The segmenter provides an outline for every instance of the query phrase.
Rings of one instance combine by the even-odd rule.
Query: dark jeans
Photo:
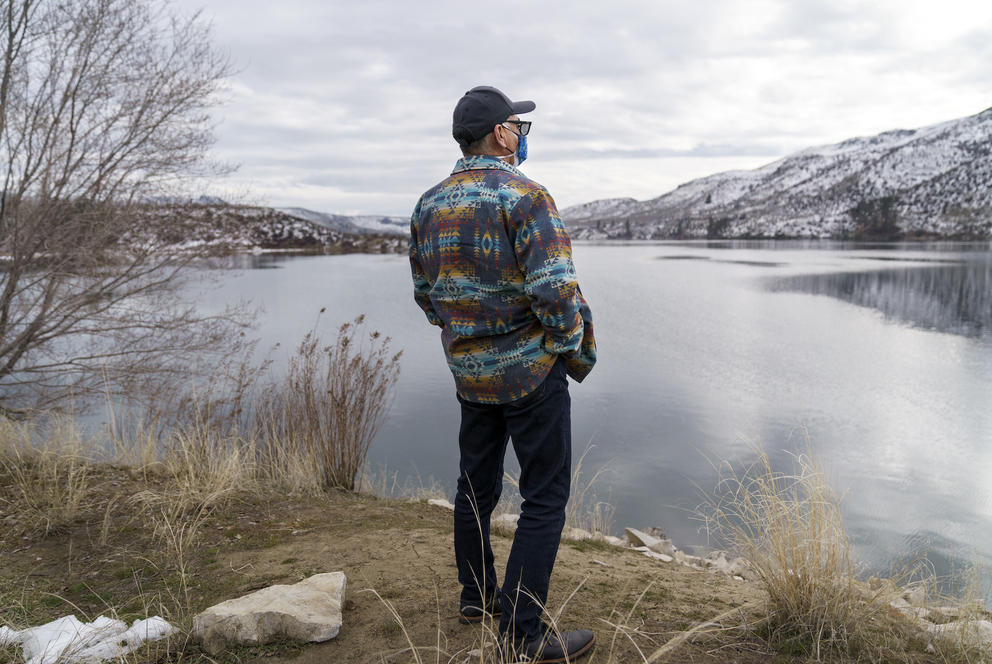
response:
[[[484,598],[490,598],[499,592],[490,540],[490,516],[501,496],[506,443],[511,439],[521,470],[519,488],[523,503],[502,586],[500,632],[516,640],[542,635],[541,606],[546,603],[549,583],[557,552],[570,488],[571,454],[570,404],[564,359],[560,357],[541,386],[523,398],[506,404],[476,404],[460,399],[462,416],[459,439],[460,469],[454,513],[454,542],[459,581],[462,585],[461,605],[482,607]]]

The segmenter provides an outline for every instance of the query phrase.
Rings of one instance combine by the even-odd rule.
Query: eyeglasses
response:
[[[507,120],[503,123],[509,123],[517,125],[517,128],[520,136],[525,136],[529,133],[532,123],[531,121]]]

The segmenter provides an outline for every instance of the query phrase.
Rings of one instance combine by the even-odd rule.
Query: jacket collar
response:
[[[486,169],[495,170],[504,170],[519,176],[524,177],[523,173],[512,165],[495,156],[483,155],[469,155],[461,158],[457,161],[451,175],[470,170],[482,170]]]

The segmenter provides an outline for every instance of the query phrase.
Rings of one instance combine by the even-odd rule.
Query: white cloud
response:
[[[614,1],[608,5],[587,1],[534,3],[512,0],[484,8],[450,0],[426,3],[379,0],[328,3],[213,0],[204,16],[213,20],[217,45],[229,51],[238,68],[218,132],[217,157],[242,164],[229,188],[249,188],[272,205],[303,205],[325,211],[406,214],[419,194],[449,171],[458,154],[450,135],[451,110],[461,93],[478,83],[496,85],[515,98],[535,100],[532,152],[524,170],[548,186],[562,206],[608,196],[654,197],[690,178],[732,168],[753,167],[799,148],[900,127],[914,127],[979,112],[992,104],[992,4],[975,0],[947,0],[938,4],[913,0],[711,0],[703,3]],[[178,8],[195,10],[197,0],[178,0]]]

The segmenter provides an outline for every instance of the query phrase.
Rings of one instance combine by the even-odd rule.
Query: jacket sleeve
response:
[[[545,330],[544,348],[551,353],[565,355],[568,359],[569,375],[580,381],[589,373],[595,360],[595,347],[592,335],[592,319],[590,310],[579,289],[571,254],[570,239],[553,200],[548,192],[541,188],[520,199],[511,212],[511,222],[518,226],[514,246],[519,265],[525,276],[524,290],[530,301],[532,310]]]
[[[443,327],[443,323],[435,311],[430,299],[430,293],[432,286],[422,265],[420,257],[420,250],[417,226],[420,214],[421,205],[419,201],[411,218],[411,230],[409,248],[409,253],[414,289],[414,299],[424,312],[430,324]]]

